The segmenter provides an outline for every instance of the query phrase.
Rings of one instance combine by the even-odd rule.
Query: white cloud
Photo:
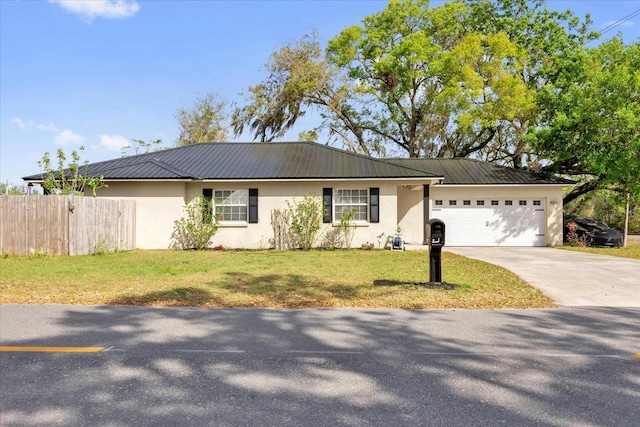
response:
[[[24,128],[28,125],[20,118],[12,118],[10,122],[11,124],[15,124],[22,128]]]
[[[68,129],[66,129],[56,135],[55,140],[56,143],[63,146],[72,145],[80,145],[84,141],[84,137],[81,136]]]
[[[139,4],[134,0],[49,0],[49,2],[59,4],[63,9],[76,14],[88,22],[90,22],[97,17],[108,19],[115,19],[128,18],[134,16],[140,8]]]
[[[122,148],[130,145],[129,141],[123,136],[119,135],[110,136],[108,135],[99,135],[100,139],[100,145],[110,151],[120,151]]]
[[[37,128],[43,130],[47,131],[51,131],[56,132],[60,130],[54,126],[54,124],[50,122],[50,123],[46,125],[42,125],[42,124],[37,125]]]
[[[25,121],[20,118],[13,118],[9,123],[15,124],[23,129],[29,127],[35,127],[41,130],[56,132],[60,131],[51,121],[47,124],[36,124],[33,120]]]

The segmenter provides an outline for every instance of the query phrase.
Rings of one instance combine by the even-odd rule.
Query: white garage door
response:
[[[445,222],[446,231],[445,241],[447,246],[545,246],[546,217],[543,200],[537,199],[508,200],[502,199],[487,200],[435,199],[432,209],[432,218],[438,218]]]

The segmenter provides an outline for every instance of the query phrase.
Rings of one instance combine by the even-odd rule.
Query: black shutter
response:
[[[369,193],[370,202],[369,200],[370,207],[370,223],[379,223],[379,188],[370,188]]]
[[[205,205],[203,207],[203,211],[202,213],[204,222],[208,222],[212,221],[213,217],[213,210],[212,212],[213,207],[212,203],[213,195],[213,190],[205,188],[203,190],[203,195],[206,201]]]
[[[323,188],[323,223],[332,223],[332,200],[333,188]]]
[[[248,223],[258,223],[258,189],[254,188],[249,190],[249,194],[248,217]]]

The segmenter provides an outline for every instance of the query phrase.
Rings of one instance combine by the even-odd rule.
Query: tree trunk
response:
[[[630,193],[626,193],[626,198],[625,217],[624,228],[623,243],[623,247],[627,247],[628,237],[629,216],[630,210]]]

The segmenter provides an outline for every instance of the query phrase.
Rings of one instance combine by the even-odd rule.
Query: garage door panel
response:
[[[488,216],[488,211],[484,209],[458,206],[454,206],[441,209],[433,209],[433,217],[440,219],[445,222],[446,228],[446,244],[452,246],[483,246],[487,245],[487,228],[486,224]]]
[[[544,246],[544,231],[546,219],[544,211],[540,211],[531,206],[519,206],[505,211],[504,216],[501,220],[502,231],[498,237],[497,245],[512,246]],[[501,210],[496,211],[501,213]]]
[[[506,206],[502,209],[495,209],[493,222],[496,226],[492,233],[495,239],[495,244],[499,246],[533,246],[536,234],[539,232],[538,219],[535,215],[533,209],[522,206]]]
[[[516,204],[507,205],[504,200],[499,200],[497,205],[489,205],[489,200],[481,207],[475,202],[465,205],[460,200],[456,205],[436,206],[432,209],[432,217],[442,219],[446,225],[446,244],[452,246],[545,246],[546,215],[541,203],[535,206],[532,200],[520,201],[516,200],[511,202]]]

